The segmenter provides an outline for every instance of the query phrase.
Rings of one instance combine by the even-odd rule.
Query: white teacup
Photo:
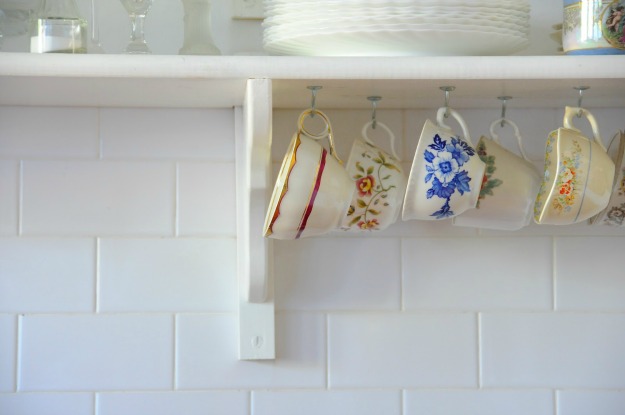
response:
[[[437,125],[427,119],[423,128],[414,158],[408,181],[402,214],[403,220],[415,219],[433,220],[450,218],[476,206],[486,165],[480,159],[473,147],[466,124],[460,115],[452,109],[443,106],[437,113]],[[455,135],[451,128],[444,123],[444,119],[446,111],[455,118],[463,130],[464,140]]]
[[[590,219],[590,223],[595,225],[625,226],[625,159],[624,155],[625,151],[625,132],[619,131],[612,139],[610,145],[616,142],[618,146],[615,159],[616,170],[612,193],[607,207],[601,212]],[[609,145],[608,152],[611,147]]]
[[[382,230],[395,223],[399,215],[405,191],[406,181],[401,164],[394,147],[395,137],[390,128],[381,122],[377,122],[376,126],[382,128],[389,135],[392,155],[377,147],[367,135],[368,128],[373,125],[371,121],[362,128],[362,139],[356,139],[353,144],[346,168],[350,176],[354,180],[355,192],[347,214],[342,223],[341,229],[348,231],[367,231]]]
[[[336,154],[330,122],[326,115],[317,110],[307,110],[301,114],[298,123],[298,132],[294,134],[281,166],[274,188],[265,220],[264,231],[265,237],[290,240],[320,235],[336,229],[347,213],[354,191],[353,182]],[[303,126],[304,117],[311,115],[314,111],[315,115],[321,117],[326,124],[326,129],[323,134],[313,135],[308,133]],[[330,144],[330,153],[316,140],[327,137]]]
[[[517,230],[530,224],[532,217],[535,198],[541,183],[541,178],[537,170],[527,157],[523,149],[522,140],[518,127],[514,122],[506,119],[500,119],[493,122],[490,127],[492,140],[482,136],[476,146],[476,150],[480,158],[487,165],[476,209],[469,210],[453,219],[453,225],[490,229],[509,230]],[[494,131],[495,126],[503,123],[509,125],[514,129],[521,157],[505,149],[500,143],[498,135]]]
[[[608,204],[614,179],[615,165],[609,156],[599,134],[598,126],[592,114],[583,108],[566,107],[562,127],[552,132],[547,140],[546,149],[544,175],[534,208],[534,221],[539,224],[565,225],[581,222],[601,212]],[[587,118],[592,128],[594,139],[590,140],[572,125],[572,119],[579,114]]]

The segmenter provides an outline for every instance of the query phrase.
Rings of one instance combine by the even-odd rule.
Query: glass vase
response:
[[[184,8],[184,42],[182,47],[178,53],[182,55],[221,55],[220,51],[215,45],[212,38],[211,29],[211,0],[181,0]]]

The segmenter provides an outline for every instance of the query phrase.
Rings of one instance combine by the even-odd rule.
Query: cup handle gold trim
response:
[[[329,150],[330,155],[336,159],[341,165],[344,165],[343,161],[341,160],[336,151],[335,146],[333,135],[332,128],[330,121],[326,114],[318,110],[314,109],[307,109],[302,112],[299,117],[298,122],[298,133],[302,133],[307,136],[313,139],[318,140],[322,139],[327,137],[329,142],[330,152]],[[312,114],[320,116],[326,124],[324,131],[320,134],[311,134],[304,126],[304,121],[307,116],[312,116]]]

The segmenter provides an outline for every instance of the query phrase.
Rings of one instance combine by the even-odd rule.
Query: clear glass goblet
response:
[[[145,39],[144,26],[145,18],[154,0],[120,0],[127,12],[130,18],[132,26],[130,41],[125,50],[125,53],[134,54],[148,54],[152,53],[147,44]]]

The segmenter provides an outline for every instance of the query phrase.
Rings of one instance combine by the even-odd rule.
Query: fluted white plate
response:
[[[437,56],[460,55],[501,55],[515,53],[527,47],[529,42],[526,36],[520,36],[476,30],[462,30],[458,29],[438,30],[420,30],[406,27],[393,30],[384,29],[380,30],[328,31],[324,33],[303,34],[263,41],[266,51],[273,54],[315,56]]]

